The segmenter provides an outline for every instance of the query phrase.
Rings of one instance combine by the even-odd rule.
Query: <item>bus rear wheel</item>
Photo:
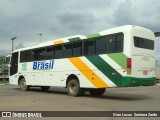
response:
[[[100,88],[96,89],[89,89],[90,94],[94,96],[99,96],[103,95],[106,89],[104,88]]]
[[[47,90],[51,87],[49,86],[41,86],[41,90],[44,91],[49,91]]]
[[[84,95],[85,91],[84,89],[80,88],[80,87],[79,83],[77,79],[73,79],[69,81],[67,85],[68,94],[71,96],[77,97],[76,96]]]
[[[25,91],[29,90],[29,86],[25,84],[27,83],[26,82],[25,78],[22,78],[20,81],[19,85],[21,90]]]

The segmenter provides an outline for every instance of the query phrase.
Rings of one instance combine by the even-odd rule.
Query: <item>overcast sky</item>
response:
[[[20,44],[26,46],[36,45],[39,41],[39,36],[36,34],[42,33],[42,41],[52,40],[58,38],[70,36],[78,34],[86,35],[87,34],[94,33],[110,28],[123,25],[130,24],[137,25],[148,28],[155,32],[156,31],[160,31],[160,15],[159,11],[160,7],[160,0],[0,0],[0,56],[7,50],[11,50],[11,38],[16,36],[15,45],[16,46]],[[156,39],[159,40],[156,44],[157,46],[160,45],[160,37]],[[160,50],[160,48],[157,48],[158,53]]]

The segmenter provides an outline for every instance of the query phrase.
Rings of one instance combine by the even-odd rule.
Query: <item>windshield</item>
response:
[[[144,38],[138,37],[134,37],[134,43],[135,47],[147,49],[154,50],[154,42],[155,41],[151,40]]]

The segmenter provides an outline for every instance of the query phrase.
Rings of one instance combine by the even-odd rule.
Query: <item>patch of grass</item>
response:
[[[6,81],[0,81],[0,84],[8,84],[10,82]]]

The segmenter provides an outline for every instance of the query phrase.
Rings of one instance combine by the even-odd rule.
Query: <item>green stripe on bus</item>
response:
[[[76,41],[80,41],[82,40],[78,37],[69,39],[67,39],[71,42]]]
[[[118,86],[122,86],[122,82],[123,76],[120,74],[113,68],[105,61],[99,56],[97,55],[93,55],[95,56],[86,56],[87,59],[95,66],[107,77],[116,85]]]
[[[127,60],[127,56],[123,53],[115,53],[111,54],[108,54],[109,57],[119,65],[124,69],[126,70],[127,68],[127,64],[126,66]]]
[[[150,86],[155,85],[156,78],[155,77],[149,78],[142,78],[128,77],[127,76],[123,78],[122,86],[127,86],[125,87],[130,86]]]
[[[85,36],[88,38],[92,38],[100,36],[100,34],[98,33],[94,33],[96,34],[91,34]]]

